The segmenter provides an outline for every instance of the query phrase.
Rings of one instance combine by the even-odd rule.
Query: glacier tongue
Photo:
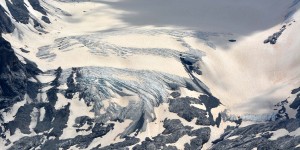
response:
[[[67,97],[71,97],[77,92],[79,93],[79,97],[83,99],[87,105],[93,104],[96,120],[99,122],[105,123],[109,121],[114,121],[118,120],[122,121],[128,119],[133,120],[125,134],[129,134],[136,130],[137,126],[143,130],[146,129],[146,121],[151,122],[155,119],[157,114],[154,113],[154,108],[160,105],[161,103],[166,102],[169,96],[172,91],[180,91],[180,88],[188,88],[188,90],[199,92],[199,95],[204,92],[190,79],[168,74],[154,71],[140,70],[121,69],[101,67],[83,67],[81,68],[76,68],[64,70],[59,80],[61,85],[67,83],[68,87],[65,94]]]

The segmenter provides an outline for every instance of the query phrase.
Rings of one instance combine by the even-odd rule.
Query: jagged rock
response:
[[[262,132],[261,136],[268,139],[273,136],[273,133],[267,132],[263,133]]]
[[[36,98],[39,87],[39,83],[34,83],[28,80],[28,78],[34,77],[43,71],[38,69],[36,64],[26,59],[25,60],[26,64],[24,64],[19,60],[11,46],[10,43],[0,36],[0,92],[0,109],[7,108],[11,106],[15,103],[22,100],[23,96],[27,92],[32,99]]]
[[[12,23],[10,19],[7,15],[7,13],[5,9],[0,5],[0,34],[3,33],[10,33],[14,31],[15,27],[13,23]]]
[[[79,148],[80,149],[86,149],[95,138],[101,137],[105,135],[110,131],[111,131],[114,125],[113,124],[109,124],[105,126],[102,125],[98,126],[95,125],[94,128],[97,128],[95,132],[90,133],[92,134],[84,135],[79,135],[74,138],[60,140],[57,138],[51,140],[47,140],[42,146],[41,144],[41,149],[45,149],[58,150],[59,148],[66,149],[70,148],[71,146],[75,146]]]
[[[34,19],[33,20],[34,24],[34,28],[38,29],[43,28],[42,24],[38,21]],[[39,33],[40,36],[42,33]]]
[[[132,137],[129,137],[125,139],[125,141],[112,144],[108,145],[110,146],[100,147],[102,148],[96,147],[91,150],[109,150],[124,149],[129,149],[128,146],[131,146],[139,142],[140,140],[140,139]]]
[[[75,120],[75,125],[73,125],[73,127],[77,127],[78,128],[82,127],[84,124],[92,125],[94,121],[94,120],[87,116],[79,116],[81,117],[77,117]]]
[[[264,41],[265,45],[267,43],[273,44],[277,44],[276,43],[278,39],[284,31],[286,29],[286,25],[282,25],[284,26],[280,29],[281,30],[277,32],[270,36],[265,40]]]
[[[165,147],[164,146],[162,150],[178,150],[176,146],[169,146],[171,145]]]
[[[14,19],[18,22],[20,22],[24,24],[28,24],[29,23],[29,19],[30,17],[29,12],[26,6],[25,5],[24,0],[11,0],[11,3],[9,0],[5,0],[6,2],[6,4],[10,12]]]
[[[299,88],[293,89],[291,93],[291,94],[295,94],[299,92],[300,92],[300,86]]]
[[[44,140],[42,135],[36,135],[38,136],[28,137],[23,137],[17,141],[12,144],[14,145],[10,147],[9,150],[13,150],[26,149],[31,149],[31,148],[40,146]]]
[[[196,124],[201,125],[210,125],[210,122],[208,118],[206,117],[207,113],[205,110],[202,110],[193,106],[191,106],[192,103],[197,104],[202,104],[199,99],[198,99],[186,97],[184,98],[170,99],[170,104],[169,108],[170,112],[174,112],[175,113],[179,116],[190,122],[191,121],[195,118],[197,118],[196,123]]]
[[[29,126],[31,121],[31,117],[30,114],[32,111],[34,107],[33,105],[29,104],[30,105],[25,105],[19,108],[17,113],[14,119],[14,120],[4,124],[6,131],[9,130],[11,135],[15,134],[16,129],[18,128],[24,134],[30,134],[30,130]]]
[[[45,16],[41,16],[43,17],[41,19],[46,23],[50,24],[51,22],[49,18]]]
[[[178,92],[173,92],[170,94],[173,98],[177,98],[180,97],[181,94]]]
[[[68,118],[70,113],[69,106],[70,108],[70,104],[69,102],[66,106],[61,109],[57,110],[55,114],[54,120],[52,122],[52,128],[53,128],[49,134],[51,136],[60,137],[61,134],[62,136],[63,130],[66,126],[67,127]]]
[[[12,48],[11,47],[10,43],[1,37],[0,38],[0,88],[0,94],[1,92],[0,99],[0,109],[5,108],[12,105],[15,101],[19,101],[24,94],[25,94],[27,86],[27,74],[25,66],[21,63],[15,54]]]
[[[32,20],[36,29],[39,30],[44,27],[39,22],[39,21],[35,19],[34,19],[33,15],[29,12],[28,7],[24,1],[25,0],[5,0],[9,13],[10,14],[12,15],[13,19],[20,23],[26,24],[30,24],[30,20]],[[0,7],[0,33],[10,33],[14,31],[15,27],[10,18],[10,17],[7,16],[8,12],[1,6]],[[39,12],[44,15],[41,19],[45,22],[47,23],[51,23],[48,17],[46,16],[47,14],[46,10],[41,6],[39,0],[28,0],[33,9]]]
[[[68,88],[65,93],[65,97],[69,99],[72,99],[74,94],[77,90],[76,86],[74,82],[76,81],[74,79],[75,75],[79,74],[77,73],[77,69],[76,68],[72,68],[72,72],[68,78],[67,79],[67,84]]]
[[[34,130],[36,133],[41,133],[45,131],[50,130],[52,128],[52,124],[51,123],[55,115],[55,111],[54,107],[49,104],[45,103],[46,104],[40,104],[40,107],[38,108],[44,108],[45,110],[45,112],[44,117],[42,121],[38,120],[37,123],[36,128],[35,126]]]
[[[183,146],[185,146],[185,150],[197,150],[195,149],[199,150],[202,149],[203,144],[207,143],[209,141],[211,132],[211,129],[207,127],[203,128],[201,128],[190,132],[188,135],[191,136],[196,136],[196,138],[193,138],[190,142],[190,144],[187,143]]]
[[[227,149],[251,149],[256,148],[261,150],[264,149],[283,149],[281,150],[288,149],[296,149],[295,147],[297,146],[300,141],[300,136],[295,137],[291,136],[286,136],[279,138],[276,140],[268,140],[267,138],[261,137],[256,138],[252,136],[241,136],[233,140],[225,140],[215,145],[211,148],[212,150]]]
[[[44,15],[47,15],[46,10],[42,7],[41,6],[39,0],[28,0],[30,4],[34,10],[38,11]]]
[[[300,87],[298,88],[297,88],[293,90],[292,90],[291,94],[297,94],[295,99],[293,101],[289,106],[290,106],[290,108],[297,110],[296,118],[300,119],[300,93],[297,93],[300,91]]]
[[[300,94],[298,94],[294,100],[290,105],[291,108],[295,109],[299,108],[300,104]]]
[[[192,137],[196,137],[192,139],[190,144],[185,144],[186,149],[201,149],[203,145],[204,144],[209,140],[211,131],[209,127],[201,128],[196,130],[192,130],[192,127],[186,126],[185,126],[177,119],[169,120],[171,119],[165,119],[164,122],[163,126],[165,129],[162,133],[157,136],[153,137],[152,139],[148,138],[146,138],[139,146],[139,144],[135,146],[132,148],[137,150],[142,149],[154,149],[152,150],[159,149],[168,149],[172,150],[177,148],[173,146],[167,146],[167,144],[176,143],[182,136],[187,135]]]
[[[166,119],[165,121],[164,119],[164,124],[163,126],[165,129],[162,134],[160,134],[157,136],[153,137],[153,140],[146,140],[141,143],[141,145],[137,145],[133,148],[134,150],[145,149],[159,149],[162,147],[166,148],[167,147],[166,144],[170,143],[174,143],[178,141],[179,139],[190,131],[190,128],[188,127],[183,126],[180,120],[174,119],[176,120],[172,120]]]
[[[21,51],[25,53],[28,53],[31,52],[23,48],[20,48]]]
[[[300,140],[300,136],[293,137],[287,135],[283,135],[279,138],[274,140],[269,140],[270,137],[272,137],[272,134],[267,132],[279,130],[280,129],[285,129],[290,132],[294,131],[299,128],[300,124],[300,119],[288,119],[286,120],[281,120],[275,121],[259,124],[250,125],[245,127],[239,128],[234,128],[226,131],[217,141],[213,142],[214,144],[211,149],[215,150],[222,149],[252,149],[256,147],[259,149],[293,149],[299,144]],[[233,136],[237,136],[237,138],[231,139],[227,138]]]

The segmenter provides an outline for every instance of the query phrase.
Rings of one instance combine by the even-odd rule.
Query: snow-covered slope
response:
[[[299,0],[227,0],[189,0],[185,1],[171,0],[118,0],[114,1],[100,0],[0,0],[0,31],[3,37],[0,43],[7,43],[1,48],[0,63],[4,69],[0,69],[1,135],[0,146],[6,149],[177,149],[228,149],[232,148],[261,149],[267,148],[288,149],[299,147],[299,95],[300,74],[298,49],[300,45],[298,32],[300,24]],[[285,142],[290,144],[280,145],[273,145],[277,142]],[[252,142],[241,142],[254,137]],[[13,59],[3,59],[8,56]]]

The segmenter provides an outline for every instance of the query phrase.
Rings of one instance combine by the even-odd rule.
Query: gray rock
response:
[[[75,127],[79,128],[86,124],[91,125],[93,124],[94,120],[87,116],[79,116],[81,117],[77,117],[75,120],[75,125],[72,126]]]
[[[206,128],[201,128],[190,132],[188,135],[191,136],[196,136],[196,138],[192,139],[190,142],[190,144],[187,143],[183,146],[185,146],[185,150],[198,150],[202,149],[203,145],[204,144],[208,142],[210,138],[211,130],[209,127],[204,127]]]
[[[9,0],[5,0],[6,2],[6,4],[10,12],[14,19],[18,22],[20,22],[24,24],[28,24],[29,23],[29,19],[30,17],[29,12],[26,6],[25,5],[24,0],[11,0],[11,3]]]
[[[41,19],[46,23],[50,24],[51,23],[50,19],[46,16],[42,16],[42,18]]]
[[[172,92],[170,95],[174,98],[176,98],[180,97],[181,94],[180,93],[176,91],[177,92]]]
[[[297,110],[297,112],[296,117],[300,119],[300,94],[298,94],[294,100],[290,105],[290,107]]]
[[[202,104],[199,99],[187,97],[183,98],[170,99],[170,102],[169,111],[172,112],[176,113],[179,116],[190,122],[191,121],[195,118],[197,119],[196,122],[197,125],[210,125],[210,122],[208,118],[206,117],[207,113],[205,110],[202,110],[197,108],[193,106],[190,105],[193,103],[198,104]]]
[[[38,11],[44,15],[47,15],[46,11],[40,4],[39,0],[28,0],[30,4],[34,10]]]
[[[1,92],[0,99],[0,109],[7,108],[12,105],[16,102],[21,100],[20,99],[22,98],[26,91],[27,85],[27,74],[25,66],[19,60],[15,54],[9,42],[8,42],[0,36],[0,88],[0,94]]]
[[[295,94],[299,92],[300,92],[300,86],[299,88],[293,89],[291,93],[291,94]]]
[[[278,39],[282,34],[285,29],[286,29],[286,25],[282,25],[284,26],[280,29],[281,30],[277,32],[270,36],[265,40],[264,41],[265,44],[269,43],[272,44],[276,44],[276,43]]]
[[[51,140],[47,140],[42,146],[41,144],[41,149],[45,149],[58,150],[59,148],[66,149],[70,148],[71,146],[75,146],[79,148],[80,149],[86,149],[95,138],[101,137],[105,135],[110,131],[113,129],[114,124],[102,125],[97,124],[93,127],[93,131],[91,134],[85,135],[79,135],[74,138],[60,140],[57,138]]]
[[[3,33],[10,33],[14,31],[15,27],[13,23],[12,23],[10,19],[7,15],[5,10],[0,4],[0,34]]]
[[[176,149],[178,148],[171,146],[173,147],[166,146],[166,144],[176,143],[182,136],[186,135],[193,136],[197,136],[191,140],[191,144],[185,144],[187,148],[194,149],[200,148],[201,149],[203,145],[204,144],[209,140],[211,131],[210,128],[203,128],[195,130],[192,130],[192,127],[186,126],[183,125],[178,119],[174,119],[172,120],[166,119],[163,126],[165,129],[162,133],[157,136],[153,137],[153,140],[149,139],[151,138],[146,138],[140,145],[136,145],[133,149],[139,150],[140,149]]]
[[[110,146],[100,147],[102,148],[96,147],[91,150],[116,150],[122,149],[126,150],[124,149],[130,149],[126,147],[134,145],[140,141],[140,139],[133,137],[127,137],[125,140],[125,141],[112,144],[108,145]]]
[[[44,140],[43,136],[41,135],[36,135],[38,136],[28,137],[23,137],[21,138],[17,141],[13,143],[13,145],[7,150],[21,150],[19,149],[27,150],[31,149],[31,148],[40,146]]]
[[[274,135],[268,132],[275,131],[281,129],[285,129],[290,132],[294,131],[299,128],[300,124],[300,119],[288,119],[286,120],[282,120],[274,121],[266,123],[250,125],[245,127],[239,128],[235,128],[228,130],[221,136],[219,140],[215,141],[211,149],[215,150],[224,149],[252,149],[256,147],[259,149],[283,149],[281,150],[288,149],[296,149],[295,147],[299,144],[300,140],[300,136],[292,137],[287,135],[274,140],[270,140],[268,139]],[[237,136],[237,138],[231,139],[227,138],[233,136]]]

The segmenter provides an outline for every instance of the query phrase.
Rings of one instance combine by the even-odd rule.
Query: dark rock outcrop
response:
[[[296,118],[300,119],[300,94],[299,92],[296,96],[296,97],[290,105],[290,108],[297,110]]]
[[[297,88],[292,90],[291,94],[295,94],[299,92],[300,92],[300,87]]]
[[[90,117],[86,116],[79,116],[81,117],[77,117],[75,120],[75,125],[72,126],[75,127],[79,128],[86,124],[91,125],[92,125],[94,121]]]
[[[28,137],[29,136],[23,137],[16,142],[15,142],[13,146],[8,149],[10,150],[25,149],[30,149],[34,147],[38,147],[44,140],[43,136],[41,135],[36,135],[38,136]]]
[[[151,139],[150,138],[146,138],[142,143],[137,145],[133,147],[134,150],[145,149],[154,149],[152,150],[159,149],[177,149],[176,147],[172,146],[167,146],[167,144],[177,143],[179,139],[185,135],[191,136],[195,136],[196,137],[191,140],[190,144],[186,143],[181,143],[185,145],[185,149],[201,149],[203,145],[204,144],[209,140],[211,131],[210,128],[207,127],[194,130],[192,130],[192,127],[188,126],[184,126],[178,119],[174,119],[172,120],[166,119],[163,126],[165,129],[162,133],[156,136]]]
[[[275,117],[276,117],[275,120],[282,119],[289,119],[289,116],[287,112],[286,111],[286,105],[289,103],[287,102],[289,101],[286,100],[282,101],[276,104],[275,107],[278,107],[273,110],[278,110],[278,111]]]
[[[283,135],[277,139],[269,140],[273,136],[272,131],[276,131],[280,129],[285,129],[290,132],[296,131],[300,125],[300,119],[288,119],[286,120],[281,120],[275,121],[259,124],[255,124],[240,128],[228,128],[222,136],[217,140],[213,142],[214,144],[211,149],[213,150],[226,149],[251,149],[255,148],[260,149],[297,149],[295,148],[300,142],[300,136],[295,136]],[[228,138],[230,137],[236,137],[234,138]]]
[[[12,105],[14,101],[18,101],[22,98],[26,91],[27,85],[27,72],[25,66],[19,60],[15,54],[13,49],[11,47],[10,43],[0,36],[0,89],[0,109],[5,108]]]
[[[44,28],[43,27],[39,21],[39,20],[34,19],[27,8],[28,7],[24,1],[25,0],[5,0],[8,10],[12,16],[13,19],[17,22],[25,24],[29,24],[30,23],[30,19],[34,22],[33,26],[39,30],[41,30],[36,27],[42,28]],[[14,31],[15,27],[12,22],[11,18],[6,14],[8,14],[5,9],[1,6],[0,7],[0,33],[10,33]],[[47,23],[51,23],[49,18],[46,16],[47,14],[46,10],[41,6],[39,0],[28,0],[33,9],[39,12],[44,15],[41,19],[42,20]]]
[[[196,122],[197,125],[210,125],[210,122],[208,118],[206,117],[207,113],[205,110],[202,110],[193,106],[190,105],[193,104],[198,104],[202,105],[202,104],[199,99],[187,97],[184,98],[170,99],[170,104],[169,108],[170,112],[174,112],[175,113],[179,116],[190,122],[191,121],[195,118],[197,119]]]
[[[170,95],[174,98],[176,98],[180,97],[181,93],[180,93],[176,91],[174,93],[173,91]]]
[[[20,48],[21,51],[25,53],[28,53],[31,52],[23,48]]]
[[[33,105],[26,105],[19,108],[17,113],[13,121],[7,122],[9,123],[4,124],[5,130],[9,130],[11,135],[15,134],[16,129],[20,129],[20,131],[24,134],[30,134],[30,130],[29,126],[31,122],[31,118],[30,114],[33,110]]]
[[[14,19],[18,22],[20,22],[24,24],[28,24],[29,23],[29,19],[30,17],[29,12],[24,2],[24,0],[11,0],[11,3],[9,0],[5,0],[6,2],[6,4],[10,12]]]
[[[280,29],[281,30],[277,32],[267,38],[264,42],[265,44],[269,43],[272,44],[276,44],[277,41],[279,37],[280,37],[284,30],[286,30],[286,25],[282,26],[282,28]]]
[[[113,124],[110,124],[106,126],[97,126],[97,131],[93,131],[91,134],[87,135],[79,135],[74,138],[60,140],[58,137],[54,139],[48,139],[43,135],[38,135],[30,137],[24,137],[13,143],[13,144],[14,145],[9,148],[10,150],[25,149],[35,148],[40,146],[41,149],[46,149],[57,150],[61,148],[63,149],[67,149],[75,145],[80,149],[85,149],[89,146],[93,139],[100,137],[106,134],[113,128]]]
[[[190,142],[190,144],[187,143],[183,146],[185,146],[185,150],[198,150],[198,149],[200,150],[204,144],[208,142],[210,138],[211,130],[209,127],[204,127],[206,128],[201,128],[190,132],[190,133],[187,134],[190,136],[196,136],[196,138],[193,138]]]
[[[5,9],[0,5],[0,34],[3,33],[9,33],[14,32],[12,31],[16,28],[15,27],[8,16],[7,17],[7,13]]]
[[[43,149],[49,149],[58,150],[59,148],[66,149],[70,148],[70,147],[75,145],[80,149],[86,149],[95,138],[101,137],[105,135],[110,131],[113,129],[114,124],[102,125],[97,124],[93,127],[98,129],[93,129],[91,134],[85,135],[79,135],[74,138],[69,139],[59,140],[59,138],[54,138],[56,139],[46,141],[41,147]]]
[[[39,0],[28,0],[30,4],[34,10],[38,11],[44,15],[47,15],[46,10],[42,7],[41,6]]]
[[[133,137],[127,137],[126,136],[125,141],[120,142],[113,144],[108,145],[110,146],[104,146],[106,147],[99,148],[99,146],[92,149],[93,150],[111,150],[122,149],[126,149],[126,147],[131,146],[139,142],[140,140],[140,139]]]
[[[34,83],[30,81],[27,80],[32,77],[35,78],[35,75],[37,75],[42,72],[38,69],[36,64],[26,59],[25,58],[26,64],[24,64],[19,60],[11,46],[10,43],[0,36],[0,92],[0,109],[7,108],[12,105],[16,102],[21,100],[26,92],[28,92],[30,97],[34,99],[37,93],[39,83]]]
[[[51,22],[49,18],[45,16],[41,16],[43,17],[41,19],[46,23],[50,24]]]

